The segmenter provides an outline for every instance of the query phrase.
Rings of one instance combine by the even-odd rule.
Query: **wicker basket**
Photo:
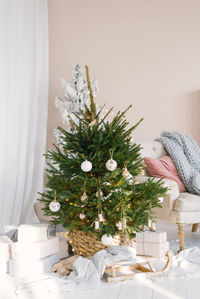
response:
[[[98,240],[96,235],[92,233],[86,233],[82,231],[78,230],[73,230],[75,231],[70,232],[70,243],[71,243],[74,254],[80,255],[84,257],[90,256],[107,247],[102,242]],[[117,245],[132,246],[132,240],[129,239],[125,234],[121,233],[113,237],[113,241],[111,245]]]

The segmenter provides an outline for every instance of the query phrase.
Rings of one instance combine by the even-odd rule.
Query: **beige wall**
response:
[[[141,116],[145,118],[134,134],[136,141],[150,140],[158,136],[162,130],[174,130],[192,135],[200,144],[200,19],[199,15],[200,9],[200,0],[70,0],[49,0],[49,28],[50,50],[50,83],[48,129],[47,148],[54,142],[53,130],[61,121],[61,117],[54,106],[54,97],[61,94],[60,79],[70,80],[75,64],[88,64],[91,70],[91,75],[99,81],[100,91],[97,97],[97,103],[107,103],[108,107],[115,105],[115,111],[124,109],[131,103],[134,108],[126,115],[131,123],[137,122]]]

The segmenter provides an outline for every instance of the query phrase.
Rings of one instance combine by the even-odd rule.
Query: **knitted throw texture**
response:
[[[160,138],[155,139],[161,142],[166,150],[173,160],[178,172],[181,177],[186,188],[190,193],[194,193],[200,195],[200,149],[196,142],[189,136],[175,132],[171,132],[163,131]]]

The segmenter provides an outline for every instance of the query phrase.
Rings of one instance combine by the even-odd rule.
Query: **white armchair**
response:
[[[155,209],[157,217],[160,219],[166,220],[170,222],[178,225],[178,234],[180,251],[184,249],[184,239],[185,235],[184,230],[184,226],[187,224],[193,224],[192,232],[196,232],[198,227],[198,223],[200,223],[200,196],[186,192],[179,193],[178,186],[176,182],[166,179],[163,180],[169,184],[169,190],[167,196],[165,196],[162,204],[162,208]],[[164,155],[167,155],[162,144],[159,142],[155,141],[153,142],[147,142],[141,143],[142,148],[141,153],[142,157],[150,157],[155,159],[159,158]],[[148,176],[141,176],[137,178],[138,182],[141,182],[149,178]]]

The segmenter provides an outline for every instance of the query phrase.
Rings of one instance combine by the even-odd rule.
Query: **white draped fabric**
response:
[[[37,192],[42,190],[43,186],[44,160],[43,153],[45,153],[48,100],[48,15],[47,0],[0,0],[0,128],[1,132],[0,139],[0,232],[3,232],[5,224],[15,224],[31,222],[36,220],[33,209],[33,203],[37,197]]]

